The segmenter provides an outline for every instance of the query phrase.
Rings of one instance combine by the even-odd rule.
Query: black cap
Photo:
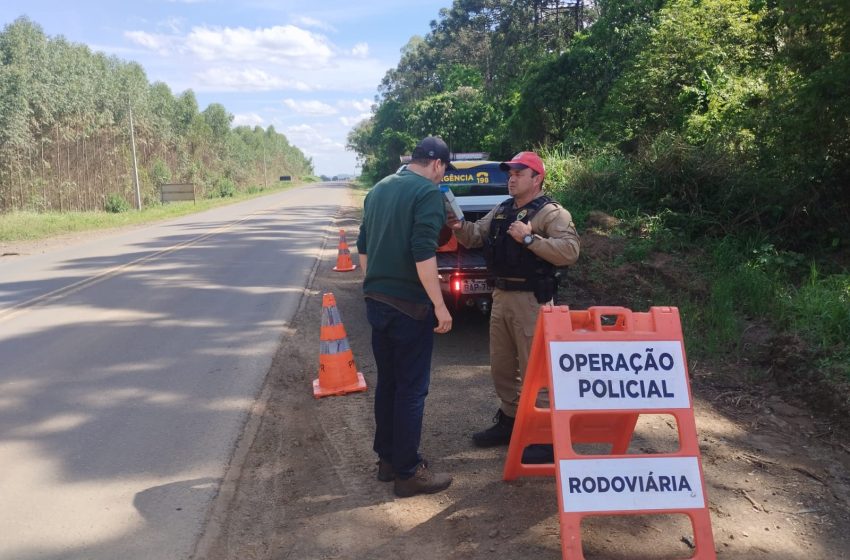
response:
[[[412,159],[423,159],[432,160],[437,159],[442,161],[447,164],[447,170],[455,170],[455,168],[451,163],[451,153],[447,144],[439,137],[430,136],[423,139],[414,149],[412,153]]]

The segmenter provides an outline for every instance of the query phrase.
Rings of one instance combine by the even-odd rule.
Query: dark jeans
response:
[[[367,317],[372,327],[372,346],[378,373],[374,407],[376,427],[373,449],[381,459],[391,463],[397,475],[402,479],[411,477],[422,459],[418,452],[420,442],[425,400],[428,393],[435,321],[433,314],[426,320],[416,320],[387,304],[366,298]]]

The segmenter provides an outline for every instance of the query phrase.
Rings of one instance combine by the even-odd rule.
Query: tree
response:
[[[230,125],[233,120],[233,115],[227,112],[223,105],[216,103],[212,103],[201,113],[205,123],[209,128],[212,135],[212,141],[218,144],[223,143],[230,131]]]
[[[495,125],[493,107],[485,100],[482,92],[471,87],[463,86],[455,90],[427,97],[415,105],[411,114],[409,125],[410,133],[417,138],[432,135],[440,136],[445,140],[452,150],[457,152],[482,150],[482,146],[492,141],[489,137]]]
[[[58,210],[102,209],[107,198],[118,200],[126,196],[132,181],[132,160],[129,147],[129,111],[132,106],[140,178],[144,197],[153,199],[155,186],[171,177],[183,181],[197,181],[200,186],[225,185],[228,192],[263,180],[267,164],[283,174],[300,176],[312,173],[311,161],[272,128],[243,133],[230,131],[232,117],[221,104],[212,104],[201,114],[191,89],[175,97],[165,83],[150,84],[140,64],[93,52],[86,46],[46,36],[38,25],[22,17],[0,31],[0,212],[13,209]]]
[[[511,115],[509,126],[519,145],[557,143],[571,138],[578,142],[580,137],[598,137],[606,127],[609,117],[603,112],[608,104],[611,90],[632,65],[647,43],[656,23],[657,14],[663,4],[663,0],[636,0],[632,2],[609,1],[599,2],[599,18],[594,25],[576,36],[565,51],[555,59],[545,62],[527,76],[522,85],[516,109]]]

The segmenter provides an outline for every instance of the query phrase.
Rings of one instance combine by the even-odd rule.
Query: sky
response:
[[[451,6],[452,0],[253,0],[136,0],[128,3],[111,0],[1,0],[0,23],[4,27],[23,15],[39,25],[49,37],[63,36],[73,43],[84,43],[93,50],[143,65],[150,83],[164,81],[176,95],[188,89],[194,90],[201,110],[211,103],[221,103],[234,117],[234,125],[274,127],[313,160],[315,172],[320,175],[357,174],[355,153],[345,150],[347,133],[360,121],[369,116],[381,78],[400,60],[400,51],[414,35],[425,36],[442,8]]]

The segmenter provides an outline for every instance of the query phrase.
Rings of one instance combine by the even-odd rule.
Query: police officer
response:
[[[580,241],[569,212],[542,192],[546,167],[535,152],[519,152],[511,161],[500,163],[500,168],[509,173],[508,190],[510,197],[474,224],[449,217],[448,223],[460,243],[467,247],[483,247],[489,270],[496,276],[490,323],[490,350],[491,374],[500,404],[492,426],[473,435],[473,441],[479,448],[509,444],[540,305],[551,303],[557,290],[556,267],[574,264],[579,257]],[[552,446],[530,446],[523,455],[523,462],[551,462]],[[538,399],[538,407],[548,405]]]

